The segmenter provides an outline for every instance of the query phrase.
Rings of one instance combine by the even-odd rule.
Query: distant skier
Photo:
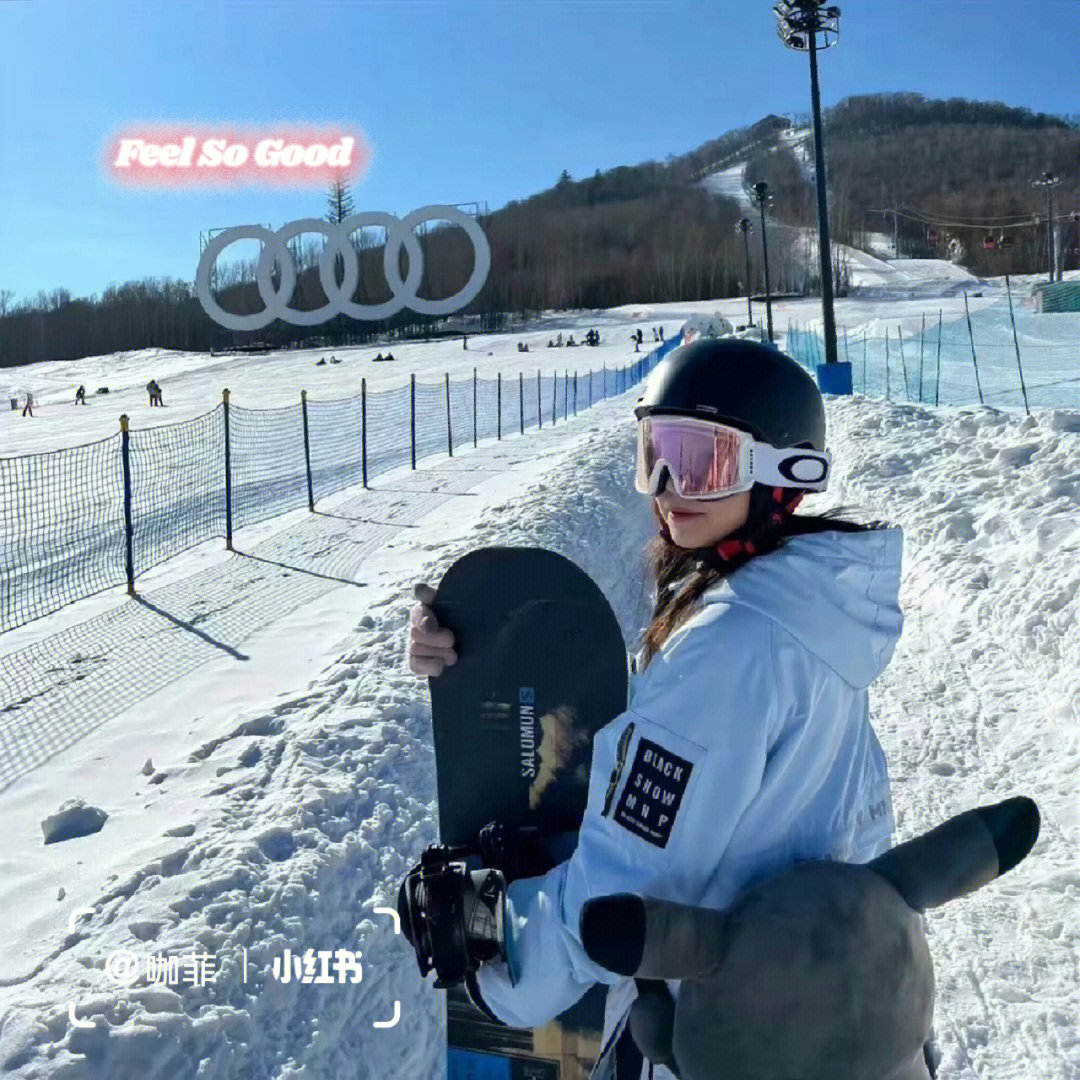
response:
[[[336,356],[332,354],[330,358],[330,364],[339,364],[340,360]]]
[[[322,357],[317,361],[316,366],[325,366],[327,362],[325,357]]]
[[[33,417],[32,407],[33,409],[33,398],[31,393],[27,392],[25,396],[25,405],[21,415],[24,417],[28,416]]]
[[[469,988],[496,1017],[514,1027],[538,1027],[573,1005],[595,982],[609,986],[603,1057],[594,1075],[673,1080],[663,1058],[644,1071],[637,1032],[626,1020],[637,995],[656,994],[675,1008],[665,982],[645,989],[625,975],[633,956],[601,963],[583,948],[582,911],[589,900],[628,894],[723,912],[752,884],[810,859],[863,863],[889,849],[894,822],[886,761],[870,723],[867,688],[889,662],[903,623],[898,600],[903,536],[898,528],[793,512],[808,492],[825,490],[829,469],[823,400],[812,378],[789,356],[755,342],[708,339],[675,350],[653,371],[635,408],[638,435],[634,487],[649,499],[658,530],[648,549],[654,608],[633,663],[629,707],[599,732],[594,743],[591,790],[575,852],[544,875],[516,880],[508,886],[505,949],[515,968],[498,959],[481,963]],[[435,617],[431,586],[418,585],[411,620],[408,662],[414,673],[436,677],[458,659],[453,636]],[[729,1062],[714,1059],[710,1071],[681,1072],[691,1080],[725,1075]],[[904,1080],[926,1080],[926,1070],[903,1072]],[[739,1077],[753,1074],[753,1060],[739,1063]],[[835,1079],[864,1073],[840,1068]]]
[[[84,385],[80,385],[75,392],[75,403],[85,405],[86,404],[85,397],[86,392]]]

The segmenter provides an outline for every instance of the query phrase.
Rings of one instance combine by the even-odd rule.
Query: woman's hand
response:
[[[417,675],[434,677],[442,673],[445,667],[456,662],[457,655],[453,648],[454,638],[450,630],[440,627],[431,606],[435,596],[435,589],[423,582],[414,587],[414,595],[418,602],[411,611],[408,656],[410,670]]]

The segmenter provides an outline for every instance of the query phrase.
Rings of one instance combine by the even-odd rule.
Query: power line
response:
[[[1030,227],[1040,223],[1039,219],[1033,216],[1022,218],[1001,218],[967,222],[946,219],[914,210],[885,208],[867,211],[875,213],[892,214],[909,219],[921,224],[945,228],[949,227],[981,229],[988,228],[1013,228]]]

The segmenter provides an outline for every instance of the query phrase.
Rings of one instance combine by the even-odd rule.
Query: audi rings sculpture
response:
[[[461,309],[474,299],[486,281],[491,265],[490,246],[477,220],[451,205],[428,205],[400,219],[390,213],[374,211],[355,214],[336,224],[308,217],[288,224],[275,232],[258,225],[238,226],[224,230],[208,243],[200,258],[196,278],[196,293],[204,310],[214,321],[231,330],[246,331],[262,329],[278,318],[297,326],[315,326],[339,314],[363,321],[386,319],[407,307],[423,315],[447,315]],[[423,255],[415,230],[422,222],[444,220],[463,229],[473,243],[474,266],[470,277],[459,292],[440,300],[423,299],[416,294],[423,276]],[[230,244],[247,238],[261,241],[262,249],[256,268],[256,284],[266,310],[252,315],[234,315],[222,309],[210,291],[210,278],[218,257]],[[348,240],[355,231],[368,226],[386,229],[383,269],[393,297],[379,304],[357,304],[350,299],[359,281],[359,255]],[[320,233],[327,238],[317,267],[321,284],[329,303],[310,312],[288,308],[298,275],[287,241],[305,233]],[[402,281],[399,268],[399,252],[403,246],[408,254],[408,273]],[[345,270],[340,287],[335,281],[334,263],[340,255]],[[271,275],[275,262],[281,267],[281,281],[276,292]]]

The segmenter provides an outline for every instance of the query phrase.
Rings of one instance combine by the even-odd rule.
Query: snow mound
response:
[[[45,845],[89,835],[100,831],[108,817],[107,813],[102,809],[87,805],[84,800],[76,798],[65,801],[56,813],[45,818],[41,823]]]

